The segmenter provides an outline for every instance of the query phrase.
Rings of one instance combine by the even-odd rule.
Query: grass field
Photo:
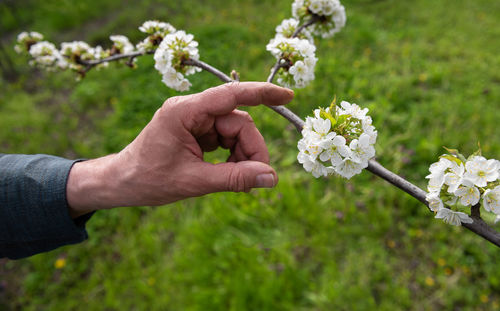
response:
[[[500,310],[500,250],[464,229],[452,227],[437,220],[416,200],[366,172],[350,180],[312,178],[295,162],[297,136],[288,123],[264,106],[248,109],[267,141],[272,163],[281,178],[276,189],[255,191],[248,194],[217,194],[161,207],[125,208],[99,212],[88,222],[89,241],[17,261],[0,260],[0,310]],[[349,22],[343,31],[333,39],[318,42],[316,79],[309,87],[296,91],[296,98],[288,107],[304,118],[316,107],[328,105],[334,96],[368,107],[378,129],[377,160],[423,188],[428,167],[443,151],[442,146],[455,147],[472,154],[480,141],[485,157],[500,159],[500,26],[500,1],[491,0],[412,0],[344,0]],[[278,23],[291,15],[291,0],[263,1],[214,0],[210,1],[28,0],[0,2],[0,42],[9,55],[17,77],[0,80],[0,153],[46,153],[72,158],[92,158],[118,151],[134,138],[166,98],[178,94],[163,85],[150,57],[139,59],[137,70],[116,66],[90,73],[82,82],[75,82],[73,73],[51,74],[28,67],[28,60],[13,53],[15,35],[24,30],[37,30],[54,42],[84,40],[92,44],[108,45],[109,34],[125,34],[135,43],[142,38],[137,28],[146,19],[161,19],[194,34],[200,45],[201,59],[227,72],[238,69],[242,80],[265,80],[274,58],[264,49]],[[191,78],[194,93],[221,83],[205,72]],[[218,151],[210,158],[215,162],[225,158],[225,151]]]

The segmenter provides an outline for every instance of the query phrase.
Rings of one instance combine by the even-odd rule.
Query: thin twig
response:
[[[201,61],[197,60],[190,59],[183,62],[183,64],[198,67],[214,75],[224,82],[234,82],[231,78],[224,73],[210,65]],[[282,106],[267,106],[281,115],[294,125],[299,132],[303,129],[304,121],[294,113],[288,109]]]
[[[321,18],[319,15],[313,14],[310,20],[297,28],[292,35],[292,38],[297,37],[304,29],[321,20]]]
[[[106,62],[110,62],[126,58],[133,58],[149,54],[153,54],[156,52],[154,51],[144,51],[146,52],[141,51],[137,51],[135,52],[124,54],[118,54],[101,59],[88,61],[82,61],[80,62],[84,65],[91,66],[95,66]]]
[[[100,64],[107,63],[124,59],[128,58],[130,60],[126,63],[128,64],[132,64],[133,60],[138,57],[141,56],[149,54],[154,54],[155,51],[138,51],[134,52],[125,54],[118,54],[104,58],[95,60],[90,60],[88,61],[79,59],[77,62],[82,65],[85,66],[84,73],[88,72],[90,70],[94,67]]]
[[[189,60],[184,60],[183,63],[185,65],[198,67],[214,75],[224,82],[233,82],[233,80],[227,75],[221,71],[214,67],[204,62],[197,60],[191,59],[187,59]]]

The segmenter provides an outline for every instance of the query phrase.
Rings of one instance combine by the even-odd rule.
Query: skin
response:
[[[253,82],[234,82],[209,89],[197,94],[168,98],[152,119],[135,139],[119,153],[74,164],[69,174],[67,186],[67,197],[70,215],[74,218],[92,211],[122,206],[152,206],[163,205],[187,198],[223,191],[246,192],[253,188],[272,188],[278,183],[277,173],[269,164],[269,156],[265,142],[249,114],[235,108],[239,106],[282,105],[292,101],[293,91],[269,83]],[[213,164],[203,161],[203,154],[219,147],[230,149],[230,155],[226,163]]]

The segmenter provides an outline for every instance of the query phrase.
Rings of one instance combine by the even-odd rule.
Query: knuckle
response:
[[[236,93],[236,89],[238,86],[238,84],[233,82],[230,82],[223,85],[222,86],[224,94],[224,96],[229,96],[231,102],[235,103],[237,102]]]
[[[169,98],[163,103],[162,108],[166,108],[177,105],[181,100],[184,97],[180,96],[174,96]]]
[[[253,119],[249,113],[245,111],[238,110],[238,114],[243,118],[243,120],[249,123],[254,123]]]
[[[181,96],[173,96],[175,97],[171,97],[166,100],[165,101],[162,106],[158,109],[157,114],[163,115],[174,109],[179,106],[180,103],[183,97]]]
[[[234,169],[232,169],[229,174],[228,183],[229,183],[227,189],[228,187],[229,191],[236,192],[244,192],[246,188],[246,184],[245,179],[241,171]]]

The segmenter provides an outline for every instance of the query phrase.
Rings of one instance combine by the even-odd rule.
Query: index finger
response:
[[[267,105],[272,106],[283,105],[291,101],[294,95],[293,91],[267,82],[231,82],[215,87],[206,90],[200,93],[192,95],[191,100],[191,106],[192,112],[206,114],[216,116],[228,114],[239,106],[246,106]]]

